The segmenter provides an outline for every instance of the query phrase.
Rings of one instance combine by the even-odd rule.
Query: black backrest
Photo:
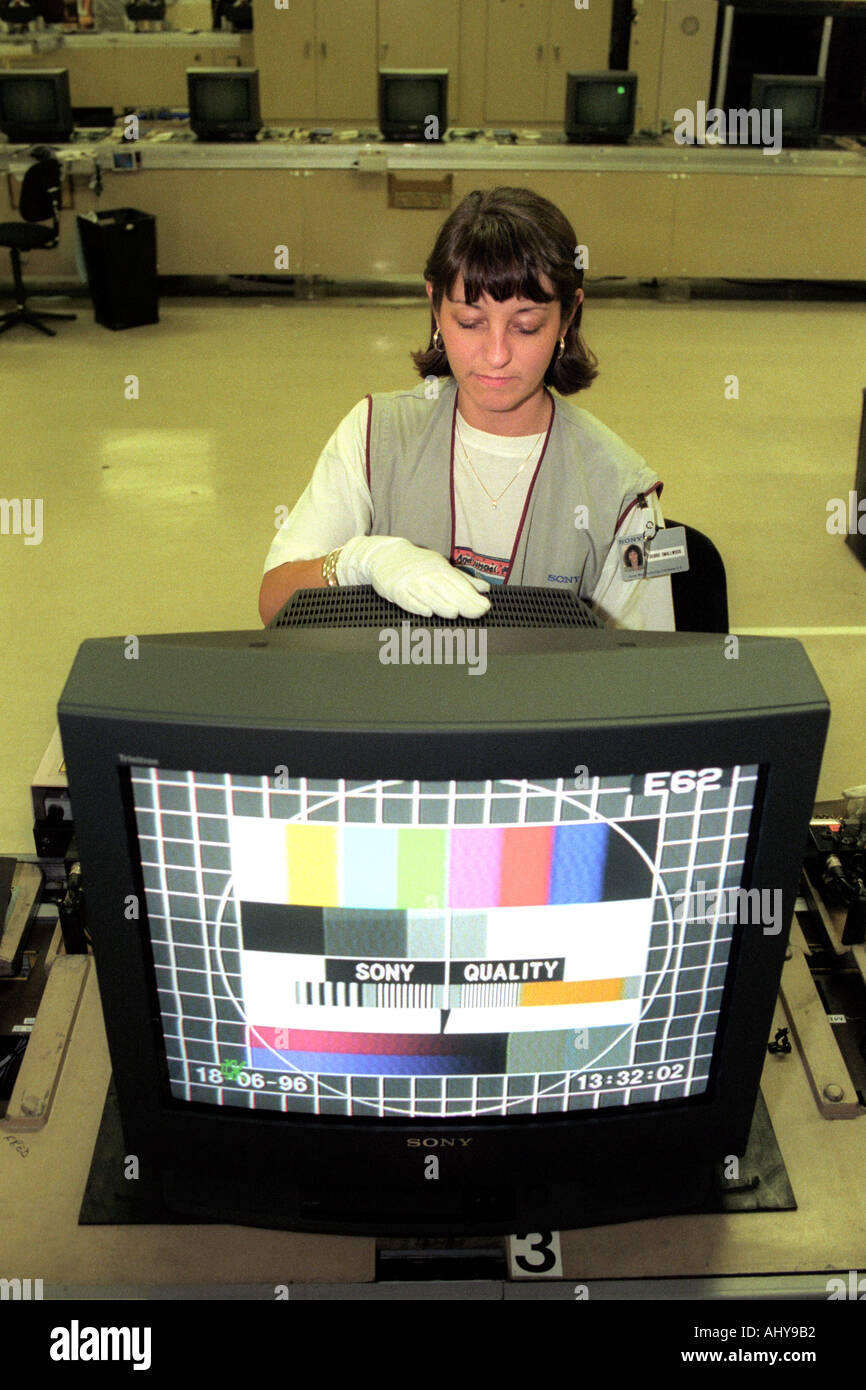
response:
[[[27,171],[22,184],[19,205],[19,210],[22,218],[29,222],[57,221],[57,213],[60,203],[60,164],[56,158],[44,156],[39,158]]]
[[[726,574],[723,561],[713,542],[699,530],[665,517],[666,528],[684,525],[689,562],[689,570],[670,575],[676,631],[729,633]]]

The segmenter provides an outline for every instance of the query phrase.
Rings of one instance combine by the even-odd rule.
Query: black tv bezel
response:
[[[107,673],[106,657],[121,664],[120,640],[84,644],[60,703],[61,730],[116,1087],[129,1150],[158,1170],[232,1173],[240,1187],[250,1175],[289,1171],[297,1177],[297,1198],[285,1198],[290,1211],[257,1211],[254,1192],[225,1218],[305,1230],[406,1234],[452,1229],[454,1217],[438,1215],[422,1190],[415,1211],[389,1210],[387,1197],[378,1212],[304,1212],[303,1195],[320,1179],[323,1192],[340,1186],[349,1135],[352,1166],[374,1173],[378,1192],[401,1188],[415,1154],[406,1143],[469,1139],[472,1154],[448,1154],[450,1167],[470,1189],[485,1172],[497,1174],[497,1191],[542,1166],[548,1191],[520,1197],[517,1215],[485,1212],[461,1219],[462,1230],[481,1232],[547,1227],[556,1214],[556,1225],[580,1224],[581,1209],[561,1194],[587,1154],[593,1159],[585,1180],[602,1170],[622,1174],[622,1146],[639,1159],[646,1183],[671,1175],[685,1152],[698,1164],[743,1151],[748,1134],[786,946],[787,927],[775,937],[745,926],[735,932],[710,1088],[698,1096],[656,1104],[528,1117],[379,1119],[285,1115],[181,1102],[166,1096],[154,976],[144,924],[124,921],[123,906],[129,894],[142,895],[121,768],[158,757],[162,767],[255,775],[296,760],[301,742],[312,776],[441,778],[443,767],[470,781],[489,776],[562,776],[573,764],[578,725],[593,745],[593,768],[601,775],[691,767],[687,747],[713,749],[712,765],[755,764],[762,768],[760,814],[742,887],[783,890],[783,921],[791,922],[799,868],[797,835],[803,842],[814,796],[829,711],[816,680],[813,698],[784,710],[739,709],[724,719],[717,711],[688,720],[659,718],[633,727],[575,719],[570,727],[511,731],[504,756],[501,730],[427,730],[419,746],[419,730],[367,730],[358,760],[358,728],[322,727],[295,731],[229,715],[221,727],[209,714],[195,723],[148,709],[140,679],[127,670],[130,713],[124,714],[118,688],[101,696],[102,712],[82,707],[74,678],[95,654],[93,671]],[[202,673],[218,669],[221,638],[241,652],[245,644],[276,665],[299,649],[297,633],[204,634]],[[584,633],[573,639],[587,648],[652,647],[659,634]],[[727,639],[703,637],[693,659]],[[205,1201],[203,1211],[216,1220],[219,1213]]]
[[[564,122],[564,131],[569,143],[624,143],[634,132],[638,75],[635,71],[600,70],[596,71],[571,71],[567,73]],[[616,125],[599,123],[578,122],[573,117],[576,90],[579,85],[601,84],[607,82],[625,85],[629,89],[628,118]]]
[[[13,123],[6,118],[3,108],[2,94],[0,94],[0,129],[6,136],[10,144],[30,144],[34,142],[65,143],[70,141],[74,131],[69,72],[69,68],[48,68],[22,69],[18,68],[0,72],[0,84],[39,79],[50,80],[54,88],[56,97],[57,116],[53,123],[43,122],[30,124],[25,122]]]
[[[217,143],[233,139],[254,141],[255,137],[262,128],[259,70],[257,66],[249,67],[225,68],[196,66],[186,69],[188,107],[190,128],[197,138],[207,143]],[[208,77],[243,81],[248,89],[250,114],[248,119],[222,122],[208,121],[202,118],[197,110],[196,90]]]
[[[449,73],[448,68],[412,69],[378,68],[378,111],[379,129],[383,140],[390,142],[421,143],[437,143],[442,140],[448,128],[448,107]],[[388,117],[386,109],[386,89],[390,82],[410,82],[434,79],[440,86],[439,111],[435,113],[439,120],[439,135],[437,141],[429,141],[424,134],[423,122],[400,122]]]
[[[826,84],[825,78],[813,75],[753,73],[750,106],[759,109],[776,109],[764,100],[765,93],[768,86],[781,83],[817,91],[817,104],[814,123],[808,128],[802,126],[793,132],[786,131],[783,118],[782,127],[782,144],[801,146],[810,144],[820,139]]]

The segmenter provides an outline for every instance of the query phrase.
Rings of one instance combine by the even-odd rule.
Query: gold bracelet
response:
[[[322,565],[322,577],[326,582],[328,587],[334,587],[339,585],[339,581],[336,574],[338,560],[341,553],[342,546],[331,551],[325,558]]]

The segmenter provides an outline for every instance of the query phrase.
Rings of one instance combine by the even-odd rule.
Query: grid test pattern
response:
[[[665,789],[644,794],[644,776],[595,778],[578,790],[570,779],[520,779],[473,783],[354,782],[232,776],[138,767],[130,770],[150,936],[172,1098],[293,1113],[392,1117],[536,1114],[680,1098],[706,1089],[736,913],[725,896],[740,886],[758,776],[757,767],[724,768],[709,784],[674,794],[668,777],[655,778]],[[635,1024],[582,1029],[572,1035],[574,1065],[553,1067],[541,1046],[533,1071],[475,1076],[294,1074],[283,1066],[250,1065],[250,1028],[243,1001],[241,904],[234,897],[230,827],[235,816],[306,824],[428,826],[530,825],[605,822],[646,862],[651,884],[649,942],[639,990],[639,1017]]]

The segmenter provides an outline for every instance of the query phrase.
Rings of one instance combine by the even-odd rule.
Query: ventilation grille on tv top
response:
[[[408,620],[414,626],[442,628],[466,627],[541,628],[599,628],[604,627],[587,604],[570,592],[562,592],[541,587],[490,588],[491,608],[479,619],[424,617],[412,614],[382,597],[369,585],[298,590],[268,625],[271,629],[305,627],[328,628],[356,627],[393,628]]]

